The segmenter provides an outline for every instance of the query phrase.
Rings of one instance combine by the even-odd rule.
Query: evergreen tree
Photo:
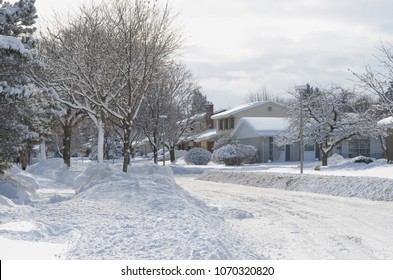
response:
[[[195,89],[192,95],[191,102],[191,115],[194,115],[204,113],[206,112],[206,104],[208,103],[207,98],[207,97],[202,94],[199,89]]]
[[[1,125],[0,132],[0,170],[6,167],[5,162],[10,161],[20,147],[22,140],[28,133],[28,128],[23,122],[21,110],[21,100],[32,95],[38,91],[32,82],[28,74],[35,63],[34,58],[35,54],[34,49],[37,42],[32,36],[36,29],[33,25],[37,16],[34,4],[36,0],[20,0],[13,4],[6,2],[0,1],[0,106],[1,113],[0,118]]]
[[[12,5],[6,1],[0,8],[0,94],[7,97],[19,98],[29,96],[37,90],[33,86],[28,74],[28,70],[34,65],[34,51],[36,44],[36,39],[31,36],[35,33],[36,28],[32,26],[37,18],[35,6],[34,7],[35,0],[21,0]]]

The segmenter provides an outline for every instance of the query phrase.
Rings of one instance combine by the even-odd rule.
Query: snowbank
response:
[[[77,245],[70,251],[69,258],[86,259],[108,259],[113,258],[114,250],[117,257],[131,259],[239,259],[262,258],[255,254],[226,228],[224,218],[218,214],[218,209],[209,207],[201,201],[191,196],[175,183],[171,168],[149,164],[129,167],[129,173],[121,172],[110,166],[94,164],[76,179],[82,186],[73,200],[64,203],[77,203],[81,205],[90,205],[95,211],[85,211],[89,225],[82,228],[93,228],[100,234],[83,232]],[[92,206],[90,201],[95,202]]]
[[[20,204],[25,204],[30,203],[32,199],[35,195],[35,190],[39,187],[35,179],[25,174],[24,175],[18,167],[14,167],[6,171],[4,175],[0,175],[0,205],[6,205],[10,206],[10,199],[13,203]]]
[[[26,172],[20,169],[19,167],[14,166],[8,170],[9,173],[15,175],[12,177],[16,178],[16,176],[21,183],[22,181],[24,185],[27,185],[35,189],[39,189],[39,185],[35,178],[29,173]]]
[[[14,207],[15,205],[11,200],[4,196],[0,195],[0,206],[3,205],[3,206]]]
[[[28,171],[32,173],[33,175],[40,176],[51,179],[57,182],[68,185],[73,185],[75,178],[81,174],[86,166],[77,162],[73,162],[73,166],[71,168],[67,166],[61,158],[52,158],[54,159],[42,160],[37,163],[32,165],[33,166],[28,167]]]
[[[129,167],[129,173],[121,172],[121,165],[105,163],[101,164],[91,162],[79,163],[70,168],[64,166],[61,159],[52,159],[29,166],[30,176],[39,184],[38,197],[28,206],[13,206],[9,199],[0,196],[0,241],[7,244],[9,239],[28,242],[21,247],[29,249],[24,245],[34,242],[45,245],[50,243],[57,246],[48,248],[50,252],[56,252],[57,258],[70,259],[249,259],[263,259],[264,257],[240,237],[236,235],[226,222],[223,215],[243,219],[250,217],[249,213],[228,209],[224,214],[214,207],[210,207],[200,200],[195,198],[175,183],[172,168],[151,164],[136,164]],[[68,179],[68,188],[76,189],[75,195],[65,197],[53,195],[53,191],[64,191]],[[0,252],[0,256],[11,256],[6,252]],[[50,199],[42,199],[44,195],[51,195]],[[18,186],[17,190],[24,186]]]
[[[384,178],[366,177],[361,177],[318,175],[312,175],[306,174],[300,175],[280,173],[260,172],[215,171],[209,171],[198,176],[197,179],[202,180],[227,183],[239,184],[258,187],[284,189],[286,190],[297,191],[311,192],[336,196],[364,198],[372,200],[389,201],[393,201],[393,180]]]

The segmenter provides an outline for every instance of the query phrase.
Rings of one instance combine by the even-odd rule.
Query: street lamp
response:
[[[307,85],[300,85],[295,87],[296,91],[298,91],[300,95],[300,134],[299,132],[300,138],[300,163],[301,161],[300,168],[300,173],[303,174],[304,154],[303,132],[303,95],[306,91],[307,92],[309,86]]]
[[[163,135],[164,135],[164,123],[166,118],[167,120],[167,115],[159,115],[159,119],[162,119],[162,137],[163,153],[163,166],[165,166],[165,143]]]

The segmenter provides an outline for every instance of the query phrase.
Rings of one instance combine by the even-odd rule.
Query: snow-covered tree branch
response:
[[[369,136],[372,129],[376,124],[371,120],[366,112],[359,113],[353,105],[357,96],[355,92],[346,90],[337,86],[333,86],[328,89],[316,89],[309,87],[307,91],[303,92],[297,91],[291,92],[293,98],[289,105],[290,126],[288,131],[284,137],[283,143],[291,143],[299,141],[300,133],[300,110],[301,106],[300,101],[302,93],[304,119],[303,136],[305,144],[317,144],[322,154],[322,165],[327,165],[327,159],[333,148],[342,142],[350,139],[355,136]]]

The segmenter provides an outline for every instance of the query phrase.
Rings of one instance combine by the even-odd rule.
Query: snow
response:
[[[122,163],[100,163],[74,160],[69,169],[58,159],[49,159],[28,167],[28,172],[23,172],[14,167],[0,178],[0,189],[5,187],[31,191],[30,201],[21,202],[21,197],[9,197],[9,193],[1,193],[0,201],[0,259],[7,259],[249,259],[393,259],[393,245],[390,234],[393,230],[393,166],[381,160],[368,164],[353,162],[356,160],[336,156],[329,158],[329,165],[316,172],[314,168],[319,162],[306,162],[303,176],[299,174],[299,163],[271,163],[229,167],[219,164],[210,163],[206,166],[187,165],[181,158],[171,167],[154,165],[145,160],[133,161],[128,173],[121,172]]]
[[[53,244],[53,248],[48,249],[52,254],[49,258],[70,259],[260,259],[265,257],[254,252],[248,244],[232,233],[231,229],[227,227],[224,217],[218,215],[216,209],[191,196],[175,183],[172,171],[169,167],[163,167],[152,164],[133,164],[127,173],[121,172],[121,164],[78,162],[70,171],[73,182],[68,185],[62,182],[69,182],[68,175],[57,158],[36,163],[29,170],[40,186],[38,196],[29,205],[12,206],[9,199],[2,197],[0,208],[0,236],[3,247],[10,250],[0,250],[0,259],[12,257],[15,252],[7,241],[18,242],[20,259],[25,256],[35,258],[31,252],[41,247],[28,246],[27,242],[45,246]],[[64,196],[64,189],[68,186],[69,194]],[[55,190],[62,190],[63,195],[55,194]],[[7,176],[18,177],[11,172],[7,172]],[[1,189],[4,184],[3,179],[0,183]],[[80,173],[75,176],[76,170]]]
[[[214,139],[216,137],[217,133],[216,129],[209,129],[195,136],[195,139],[192,139],[196,142],[202,142],[202,141]]]
[[[385,118],[379,121],[378,120],[378,124],[379,126],[388,127],[392,127],[393,125],[393,117],[391,116],[386,118]]]
[[[244,139],[258,137],[271,136],[275,136],[287,130],[289,126],[289,122],[287,118],[271,118],[245,117],[241,118],[231,134],[236,139]],[[241,128],[242,132],[238,132]]]
[[[11,50],[17,52],[22,56],[23,56],[27,58],[31,58],[32,56],[30,51],[26,49],[18,38],[11,36],[0,35],[0,49],[4,49]]]
[[[226,218],[228,224],[246,241],[253,242],[255,248],[261,250],[268,259],[279,260],[363,260],[387,259],[391,260],[393,256],[393,246],[391,235],[393,228],[393,204],[389,202],[373,201],[355,198],[346,198],[303,192],[296,192],[274,189],[257,188],[248,186],[241,186],[234,184],[197,181],[186,176],[179,178],[178,182],[193,195],[205,201],[210,205],[217,207],[218,211]],[[244,213],[241,219],[234,217],[228,209],[229,204],[232,209],[239,209]]]

